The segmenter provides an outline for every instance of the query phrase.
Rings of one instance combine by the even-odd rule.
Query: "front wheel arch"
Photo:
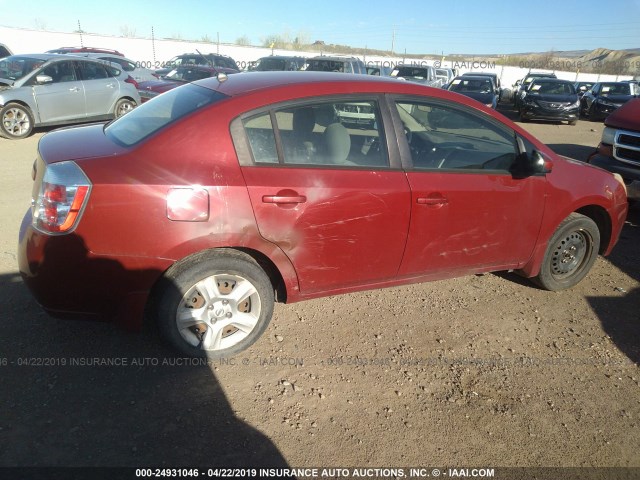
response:
[[[555,291],[565,290],[574,286],[582,280],[589,272],[596,260],[600,249],[600,231],[596,222],[587,216],[574,212],[564,219],[553,233],[546,247],[538,275],[532,279],[537,285],[546,290]]]

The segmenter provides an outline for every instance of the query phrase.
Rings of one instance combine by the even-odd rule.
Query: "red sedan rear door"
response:
[[[381,282],[395,278],[402,260],[410,219],[410,194],[406,174],[402,171],[396,150],[389,153],[383,127],[392,123],[380,110],[378,97],[364,97],[313,101],[264,110],[245,116],[231,127],[260,233],[265,239],[278,245],[289,258],[296,269],[302,294],[338,290],[356,285]]]

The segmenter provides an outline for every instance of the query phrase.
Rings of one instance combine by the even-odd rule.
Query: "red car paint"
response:
[[[71,233],[54,236],[33,228],[31,209],[24,218],[19,239],[19,267],[24,280],[40,304],[51,314],[116,318],[129,328],[139,327],[152,288],[169,266],[198,251],[225,247],[237,248],[271,265],[288,303],[317,297],[490,271],[519,269],[529,276],[537,275],[548,241],[562,220],[574,211],[589,215],[602,227],[601,253],[608,254],[616,243],[628,210],[624,187],[608,172],[561,157],[500,114],[460,95],[411,83],[364,76],[303,72],[236,74],[222,80],[211,78],[195,83],[202,88],[214,89],[229,97],[178,119],[132,147],[119,146],[107,137],[101,124],[53,131],[41,138],[35,176],[34,196],[49,165],[72,160],[92,182],[88,201]],[[391,169],[354,168],[344,169],[248,165],[241,159],[230,131],[237,116],[280,102],[318,98],[352,97],[355,93],[376,95],[384,102],[388,95],[439,101],[468,108],[500,123],[533,145],[553,166],[550,173],[519,178],[509,175],[411,170],[401,125],[387,117],[384,128]],[[207,221],[171,221],[167,214],[167,196],[174,188],[206,189],[209,201]]]

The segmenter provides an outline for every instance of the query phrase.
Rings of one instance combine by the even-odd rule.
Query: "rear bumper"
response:
[[[31,212],[27,211],[20,229],[18,251],[19,270],[25,284],[41,307],[54,317],[113,321],[128,329],[139,329],[142,325],[144,311],[150,291],[157,280],[171,264],[171,260],[140,257],[125,257],[97,255],[88,250],[82,237],[75,233],[65,235],[51,236],[35,230],[31,225]]]

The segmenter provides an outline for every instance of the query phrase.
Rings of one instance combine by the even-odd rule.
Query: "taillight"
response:
[[[44,174],[37,198],[33,199],[32,214],[32,223],[35,228],[46,233],[70,233],[76,225],[89,196],[91,183],[78,165],[70,161],[48,165]]]
[[[130,75],[128,75],[128,76],[124,81],[131,84],[137,89],[138,89],[138,82]]]

